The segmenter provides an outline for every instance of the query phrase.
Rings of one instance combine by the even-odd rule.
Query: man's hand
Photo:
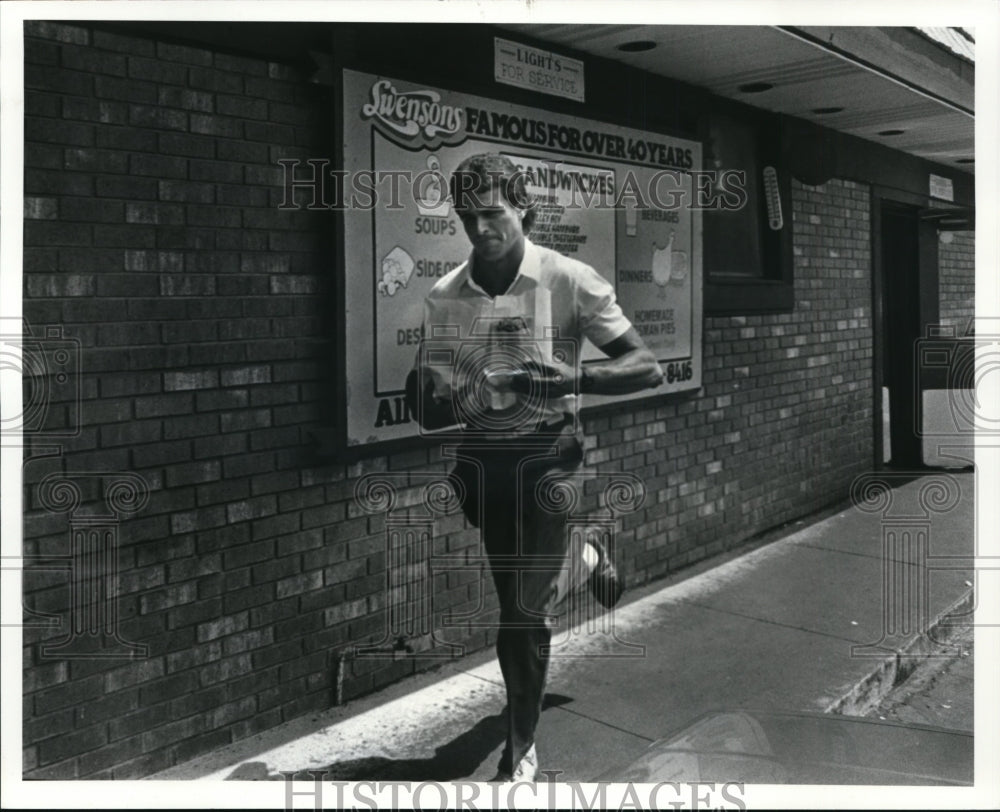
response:
[[[497,374],[494,383],[500,388],[506,387],[515,392],[554,399],[569,394],[626,394],[660,386],[664,379],[663,372],[655,357],[634,329],[630,328],[625,334],[600,348],[609,358],[604,360],[589,363],[581,369],[556,361],[530,361],[521,371]]]
[[[510,389],[521,394],[539,394],[548,400],[579,392],[580,373],[577,368],[557,361],[530,361],[523,369],[507,375]]]
[[[429,376],[421,376],[415,368],[408,375],[405,386],[405,395],[408,408],[421,427],[426,430],[434,430],[444,428],[456,423],[453,406],[450,400],[442,400],[435,397],[433,391],[433,384]],[[419,382],[422,378],[426,381],[423,391],[419,391]]]

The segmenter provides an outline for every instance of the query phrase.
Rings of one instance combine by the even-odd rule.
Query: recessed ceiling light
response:
[[[775,85],[765,82],[753,82],[738,86],[738,91],[745,93],[760,93],[772,89]]]
[[[898,129],[890,129],[886,130],[880,131],[879,130],[878,135],[883,136],[893,136],[903,134],[906,130]]]
[[[974,163],[974,158],[961,158],[956,160],[956,163],[963,164],[970,164]]]
[[[845,108],[841,106],[832,106],[830,107],[821,107],[812,109],[811,112],[817,115],[824,115],[842,112]]]
[[[625,52],[641,52],[651,50],[658,46],[656,42],[648,40],[638,40],[634,41],[626,42],[616,46],[618,50]]]

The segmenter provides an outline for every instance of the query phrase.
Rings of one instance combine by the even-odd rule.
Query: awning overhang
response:
[[[862,27],[771,27],[767,26],[510,24],[500,27],[533,40],[611,60],[704,89],[710,93],[802,119],[971,174],[974,166],[974,63],[917,29]],[[622,51],[619,46],[640,40],[655,43],[654,49],[637,52]]]

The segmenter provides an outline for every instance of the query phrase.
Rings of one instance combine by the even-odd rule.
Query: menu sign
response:
[[[402,391],[421,339],[425,297],[436,282],[467,259],[471,248],[449,198],[447,179],[462,160],[476,153],[499,151],[523,170],[540,209],[529,239],[592,266],[614,285],[620,306],[669,373],[662,392],[699,388],[701,376],[701,276],[700,213],[694,209],[691,170],[702,165],[698,143],[418,85],[406,81],[344,70],[344,171],[345,259],[347,443],[362,444],[415,436],[419,430],[405,408]],[[581,353],[584,360],[603,357],[598,349],[586,345]],[[602,399],[587,396],[583,406]]]

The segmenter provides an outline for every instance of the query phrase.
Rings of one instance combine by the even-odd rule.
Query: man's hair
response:
[[[526,173],[520,169],[507,157],[494,153],[484,153],[471,156],[462,161],[452,174],[449,185],[452,199],[457,210],[477,204],[487,204],[491,193],[498,191],[509,205],[526,213],[521,223],[525,233],[529,232],[535,220],[537,204],[526,185]]]

